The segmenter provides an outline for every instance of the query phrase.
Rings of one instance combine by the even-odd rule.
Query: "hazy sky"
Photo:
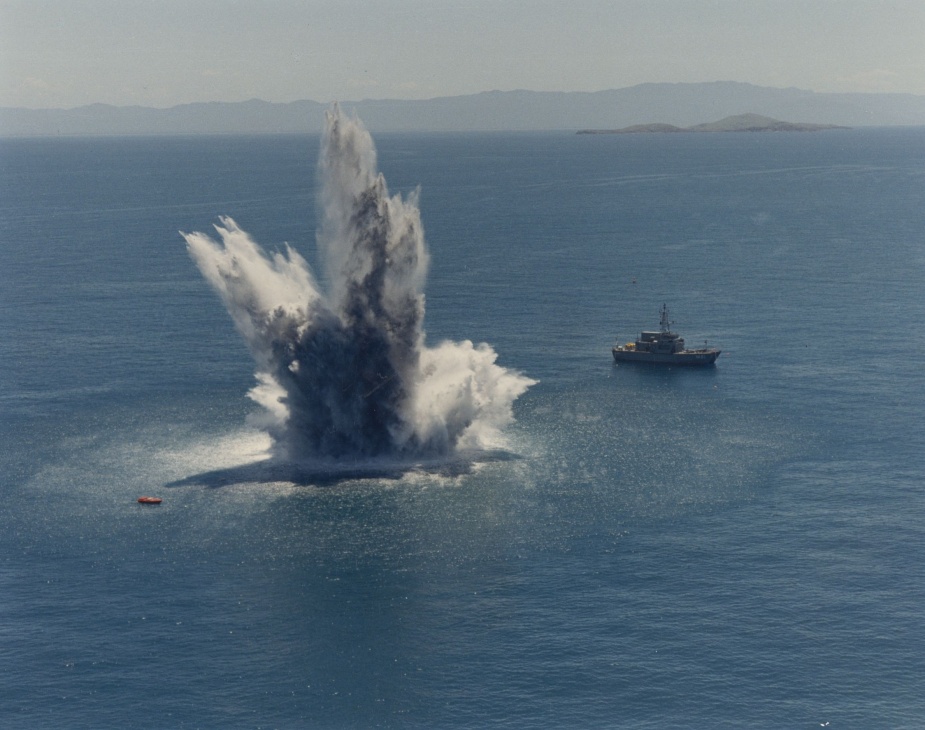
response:
[[[594,91],[651,82],[741,81],[776,87],[794,86],[817,91],[883,91],[925,94],[925,0],[75,0],[0,0],[0,106],[71,107],[97,102],[164,107],[195,101],[236,101],[254,98],[280,102],[304,99],[323,101],[374,98],[425,98],[500,89]]]

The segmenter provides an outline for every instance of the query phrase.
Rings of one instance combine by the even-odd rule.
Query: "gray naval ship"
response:
[[[684,339],[677,333],[670,331],[671,325],[667,305],[663,304],[660,321],[660,331],[643,331],[637,341],[615,346],[611,349],[615,362],[631,362],[700,366],[713,365],[722,351],[714,348],[685,349]]]

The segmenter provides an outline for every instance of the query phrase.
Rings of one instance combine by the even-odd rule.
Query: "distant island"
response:
[[[729,116],[715,122],[700,124],[689,127],[679,127],[671,124],[655,123],[634,125],[620,129],[604,130],[579,130],[576,134],[634,134],[643,133],[720,132],[808,132],[835,129],[846,129],[847,127],[829,124],[795,123],[787,122],[756,114],[744,114]]]

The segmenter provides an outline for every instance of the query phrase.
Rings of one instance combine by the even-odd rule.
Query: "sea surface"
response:
[[[393,193],[419,193],[431,263],[426,289],[426,340],[488,342],[501,364],[539,381],[515,402],[506,448],[479,463],[403,468],[377,476],[331,471],[276,481],[251,468],[270,446],[245,393],[254,385],[254,363],[233,322],[188,255],[180,232],[209,231],[219,215],[230,215],[269,251],[290,244],[316,266],[318,136],[0,140],[0,725],[4,728],[921,728],[925,722],[925,128],[837,130],[810,134],[575,135],[570,133],[376,135],[380,167]],[[708,342],[724,351],[713,369],[615,366],[609,348],[656,326],[663,302],[690,346]],[[163,498],[159,508],[136,504],[143,493]]]

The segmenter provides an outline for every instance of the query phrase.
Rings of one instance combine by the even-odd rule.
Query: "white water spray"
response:
[[[358,120],[345,117],[336,106],[327,113],[320,162],[322,181],[322,224],[318,239],[329,286],[322,292],[304,259],[291,247],[270,256],[227,216],[216,227],[220,243],[201,233],[183,234],[193,260],[221,297],[255,359],[258,384],[248,393],[270,416],[269,430],[277,456],[294,461],[317,457],[440,457],[461,449],[497,448],[501,429],[513,420],[512,402],[536,381],[497,365],[495,352],[486,344],[475,346],[469,341],[444,342],[433,348],[425,346],[423,289],[429,262],[416,197],[389,196],[383,176],[377,172],[373,139]]]

